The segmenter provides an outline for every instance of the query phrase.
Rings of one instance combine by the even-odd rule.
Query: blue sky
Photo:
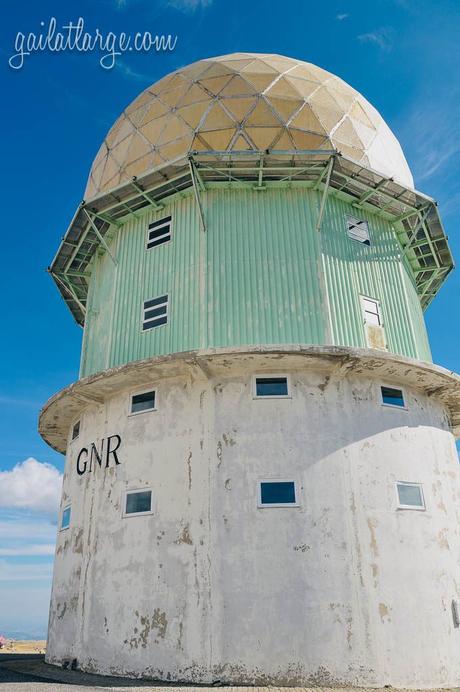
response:
[[[41,405],[52,394],[78,377],[81,334],[45,271],[82,195],[90,165],[109,127],[130,101],[142,90],[168,72],[201,58],[238,51],[281,53],[318,64],[349,82],[376,106],[400,140],[419,189],[437,199],[455,257],[460,258],[460,97],[459,65],[460,5],[457,0],[394,0],[313,2],[304,0],[122,0],[2,3],[0,27],[1,82],[3,139],[0,175],[3,201],[2,244],[2,329],[0,376],[0,632],[45,635],[55,533],[55,511],[64,459],[45,445],[37,433],[37,416]],[[9,68],[17,31],[38,33],[55,16],[59,27],[82,16],[88,31],[133,33],[137,31],[177,35],[176,50],[166,53],[123,54],[111,71],[101,68],[98,53],[40,53],[29,55],[20,71]],[[434,361],[460,372],[460,327],[456,319],[460,280],[456,271],[426,313]]]

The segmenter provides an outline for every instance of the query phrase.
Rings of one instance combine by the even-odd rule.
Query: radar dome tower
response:
[[[322,684],[415,687],[460,685],[460,602],[459,469],[454,436],[460,432],[460,379],[432,362],[423,314],[454,264],[434,200],[417,191],[398,141],[367,99],[337,77],[313,65],[282,56],[243,53],[203,60],[175,71],[144,91],[119,117],[103,142],[91,169],[85,195],[49,269],[74,318],[84,329],[80,379],[51,398],[42,409],[39,426],[43,438],[66,457],[46,660],[57,665],[74,658],[85,671],[199,683],[299,685]]]

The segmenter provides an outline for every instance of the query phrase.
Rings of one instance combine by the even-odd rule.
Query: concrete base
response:
[[[59,533],[54,576],[47,661],[58,664],[75,658],[83,671],[205,684],[220,682],[232,685],[450,687],[460,682],[460,629],[454,627],[451,602],[460,600],[459,465],[446,402],[426,386],[427,378],[440,378],[453,401],[458,379],[429,365],[398,361],[386,355],[339,357],[326,353],[251,350],[195,358],[188,355],[133,365],[78,384],[46,406],[41,423],[56,440],[64,433],[58,422],[66,419],[65,404],[79,402],[80,436],[68,444],[62,507],[72,504],[71,527]],[[298,484],[298,507],[258,508],[258,482],[263,479],[292,479]],[[120,435],[119,463],[94,464],[79,476],[76,461],[82,448],[90,449],[113,435]],[[254,375],[288,375],[290,398],[259,400],[253,398]],[[153,514],[123,517],[125,491],[148,488],[153,492]],[[398,508],[396,480],[422,483],[425,511]],[[157,411],[129,416],[130,395],[150,387],[157,389]],[[406,409],[381,406],[380,385],[403,387]]]
[[[150,692],[165,692],[165,688],[170,692],[208,692],[215,691],[216,686],[209,687],[203,686],[165,684],[158,681],[149,680],[143,681],[119,677],[111,677],[85,673],[79,670],[70,670],[46,663],[42,660],[33,660],[29,658],[18,660],[11,658],[5,661],[0,653],[0,683],[2,679],[2,670],[9,671],[26,676],[25,680],[30,680],[30,676],[41,679],[36,688],[43,692],[55,692],[56,688],[54,685],[68,685],[68,690],[91,692],[103,689],[119,691],[142,692],[146,690]],[[233,687],[219,686],[217,688],[223,692],[279,692],[287,689],[291,692],[318,692],[318,688],[323,692],[364,692],[370,688],[354,687],[296,687],[292,688],[274,687],[255,687],[247,686]],[[14,689],[18,688],[18,692],[35,690],[34,683],[27,682],[27,688],[18,687],[17,682]],[[447,688],[444,692],[460,692],[460,688]],[[372,688],[373,692],[383,692],[389,688]],[[49,688],[46,682],[50,683]]]

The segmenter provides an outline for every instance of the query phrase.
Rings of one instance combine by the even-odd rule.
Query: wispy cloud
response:
[[[208,7],[212,5],[213,0],[166,0],[166,5],[177,10],[190,13],[195,11],[199,9],[203,9]]]
[[[335,18],[338,21],[342,21],[348,18],[350,16],[346,13],[340,13],[342,14],[337,14]]]
[[[460,168],[460,88],[440,82],[434,92],[430,82],[424,85],[395,123],[402,146],[413,174],[416,188],[427,192],[437,199],[443,220],[460,212],[460,193],[458,189],[458,172]]]
[[[134,70],[122,60],[118,60],[116,64],[117,68],[121,71],[122,76],[129,80],[141,83],[150,83],[152,80],[151,76],[144,73],[138,72]]]
[[[16,582],[21,581],[39,581],[44,580],[49,581],[51,579],[53,566],[52,562],[45,563],[41,562],[30,563],[18,565],[7,561],[8,560],[0,560],[0,581],[12,581]]]
[[[14,468],[9,471],[0,472],[0,508],[10,508],[28,510],[50,516],[54,516],[57,512],[62,484],[62,476],[56,467],[46,463],[41,463],[33,458],[28,458],[24,462],[16,464]]]
[[[443,218],[445,219],[452,215],[454,215],[458,213],[460,209],[460,192],[454,192],[450,194],[447,191],[447,196],[445,200],[442,201],[440,209]]]
[[[38,400],[36,401],[31,400],[27,399],[22,399],[14,397],[3,395],[0,394],[0,404],[5,404],[9,406],[14,406],[29,407],[36,408],[34,409],[40,408],[41,404]]]
[[[418,98],[405,115],[401,126],[402,138],[408,142],[406,148],[410,157],[415,178],[419,182],[423,182],[441,173],[449,162],[456,156],[460,154],[460,102],[458,89],[436,93],[436,100],[430,95]]]
[[[358,40],[364,43],[369,43],[377,46],[382,52],[388,52],[392,50],[393,44],[394,30],[390,27],[384,27],[377,29],[370,32],[358,35]]]

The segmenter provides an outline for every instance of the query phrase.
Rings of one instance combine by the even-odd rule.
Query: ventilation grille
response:
[[[347,231],[348,235],[351,239],[359,242],[366,245],[370,246],[370,241],[368,223],[367,221],[350,216],[347,216],[346,220],[347,226]]]
[[[171,215],[160,220],[151,223],[148,228],[148,232],[147,249],[150,249],[161,244],[171,241]]]
[[[168,317],[168,295],[164,295],[157,298],[145,301],[144,303],[143,318],[143,322],[142,327],[143,331],[166,324]]]

